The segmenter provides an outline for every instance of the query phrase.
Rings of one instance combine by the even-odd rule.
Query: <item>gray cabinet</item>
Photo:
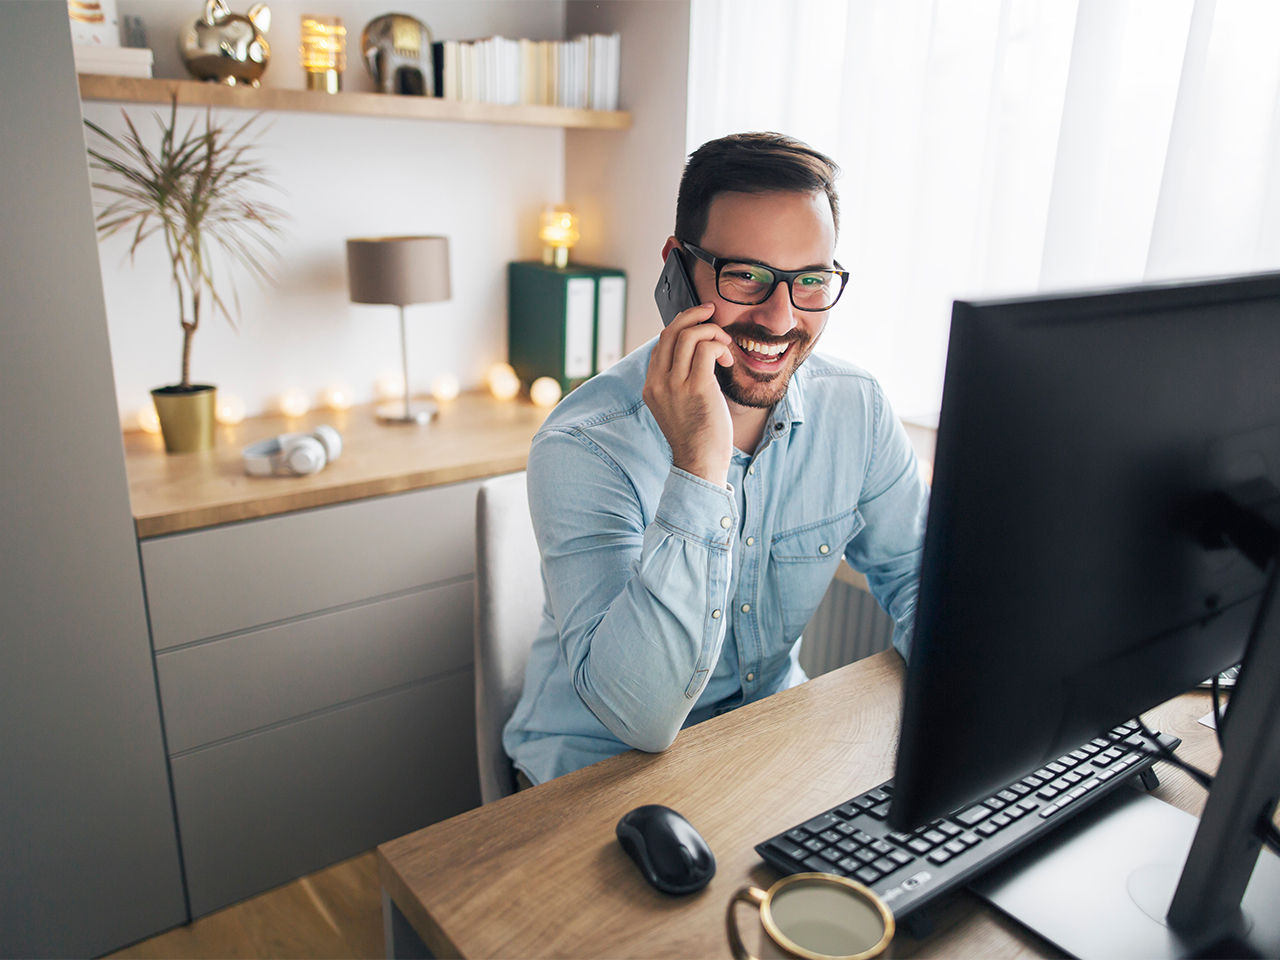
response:
[[[471,644],[474,564],[474,504],[478,481],[421,490],[146,540],[141,547],[162,710],[192,916],[197,916],[478,804]]]

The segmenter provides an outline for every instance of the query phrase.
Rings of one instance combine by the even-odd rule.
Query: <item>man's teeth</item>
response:
[[[790,341],[784,341],[779,343],[767,344],[752,340],[737,340],[738,345],[746,352],[767,356],[776,356],[785,352],[790,345]]]

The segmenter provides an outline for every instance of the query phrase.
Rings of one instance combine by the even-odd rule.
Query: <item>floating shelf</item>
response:
[[[632,122],[628,111],[601,111],[537,105],[513,106],[444,100],[436,98],[368,93],[337,93],[264,87],[254,88],[184,80],[141,78],[91,74],[79,74],[80,97],[85,100],[167,104],[176,93],[180,105],[227,107],[261,111],[293,111],[440,121],[526,125],[597,129],[627,129]]]

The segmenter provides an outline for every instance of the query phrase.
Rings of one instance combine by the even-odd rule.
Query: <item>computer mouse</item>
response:
[[[714,875],[716,867],[714,855],[704,839],[682,815],[667,806],[651,804],[638,807],[624,814],[617,824],[616,832],[620,845],[634,861],[647,882],[660,891],[672,895],[688,894],[703,888]]]

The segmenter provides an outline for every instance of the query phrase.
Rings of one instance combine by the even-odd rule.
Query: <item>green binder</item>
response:
[[[525,385],[544,375],[557,379],[565,393],[622,357],[625,329],[626,275],[619,269],[571,264],[563,269],[537,262],[510,262],[508,274],[508,315],[509,361]]]

